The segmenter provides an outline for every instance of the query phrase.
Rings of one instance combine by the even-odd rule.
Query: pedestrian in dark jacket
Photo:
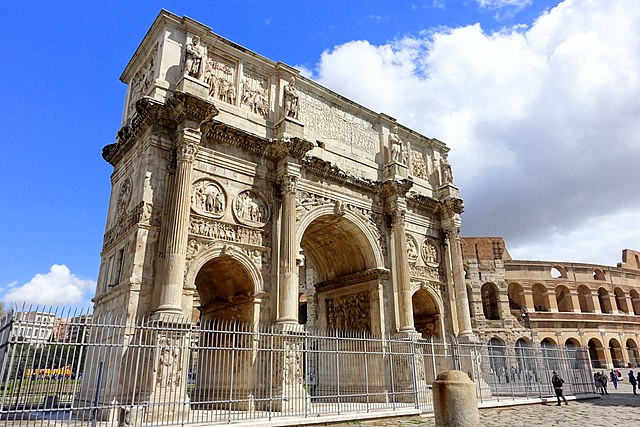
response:
[[[612,368],[610,375],[611,381],[615,389],[617,390],[617,387],[618,377],[615,371]]]
[[[561,406],[561,399],[564,401],[565,405],[569,405],[564,395],[563,394],[563,388],[564,380],[556,373],[558,372],[553,371],[553,375],[551,381],[555,391],[557,399],[558,402],[556,406]]]
[[[629,382],[632,386],[634,395],[637,395],[637,380],[632,369],[629,373],[628,375],[629,379]]]

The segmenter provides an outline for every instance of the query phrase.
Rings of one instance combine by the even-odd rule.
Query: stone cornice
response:
[[[136,114],[129,124],[122,127],[117,133],[116,142],[105,146],[102,151],[102,157],[114,167],[118,162],[148,128],[154,124],[159,123],[168,126],[174,126],[185,121],[192,121],[195,128],[210,127],[213,119],[219,112],[212,102],[180,92],[175,92],[171,98],[164,104],[150,97],[144,97],[136,102]]]
[[[376,280],[384,280],[389,278],[389,270],[382,268],[373,268],[357,273],[344,276],[331,280],[319,283],[315,285],[316,289],[321,292],[332,290],[355,284]]]
[[[382,182],[365,178],[355,176],[344,171],[336,165],[315,156],[307,156],[301,160],[301,168],[318,176],[330,179],[346,186],[350,186],[362,190],[375,193],[378,193]]]
[[[247,132],[221,122],[213,121],[211,125],[203,133],[203,142],[212,142],[226,144],[238,147],[255,154],[262,156],[265,152],[269,143],[268,139],[247,133]]]
[[[417,208],[421,208],[430,211],[435,212],[441,208],[441,202],[435,198],[414,192],[408,193],[406,198],[408,206]]]
[[[464,204],[462,199],[458,198],[447,198],[440,203],[444,213],[451,212],[457,214],[461,214],[464,210]]]
[[[105,146],[102,151],[102,157],[109,163],[114,166],[131,147],[136,140],[157,120],[161,117],[165,105],[160,102],[148,97],[144,97],[136,102],[136,114],[130,124],[124,125],[117,133],[116,138],[116,142]]]
[[[301,158],[305,156],[307,152],[311,150],[314,146],[312,142],[296,137],[283,137],[271,140],[266,149],[265,154],[267,157],[279,160],[286,157]]]
[[[388,180],[383,182],[379,188],[379,195],[384,198],[394,195],[405,196],[407,192],[411,189],[414,183],[412,179],[408,178],[397,180]]]

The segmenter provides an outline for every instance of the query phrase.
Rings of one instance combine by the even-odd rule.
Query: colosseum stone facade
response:
[[[566,261],[536,261],[512,259],[501,237],[467,237],[462,240],[466,284],[473,329],[479,339],[488,343],[529,347],[532,341],[544,348],[553,348],[559,346],[588,348],[593,368],[606,369],[640,366],[640,354],[638,348],[640,337],[640,252],[626,249],[622,253],[622,261],[616,267]]]

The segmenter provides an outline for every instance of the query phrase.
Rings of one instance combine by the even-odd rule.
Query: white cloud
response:
[[[530,23],[488,34],[478,24],[454,29],[433,29],[377,47],[365,41],[353,41],[323,53],[315,71],[319,82],[375,110],[387,113],[424,134],[445,141],[452,149],[450,159],[467,208],[463,218],[463,234],[468,235],[501,235],[518,247],[537,248],[545,253],[556,253],[560,260],[568,260],[577,252],[561,249],[569,246],[562,237],[590,245],[595,257],[619,259],[621,247],[608,247],[602,239],[591,242],[588,235],[627,234],[631,224],[618,222],[617,218],[639,217],[640,208],[640,113],[640,38],[630,37],[640,25],[640,9],[633,0],[598,1],[594,0],[567,0]],[[528,251],[532,258],[547,258]],[[608,243],[619,244],[621,240],[607,239]],[[544,250],[539,244],[552,245]]]
[[[505,7],[514,7],[520,9],[531,5],[532,1],[530,0],[476,0],[479,6],[483,8],[493,9],[497,9]]]
[[[48,273],[42,274],[38,273],[28,282],[20,286],[15,285],[3,296],[4,303],[20,305],[24,304],[45,305],[62,306],[66,305],[87,304],[89,299],[95,290],[96,282],[92,280],[87,280],[81,279],[72,273],[66,265],[60,265],[54,264]]]

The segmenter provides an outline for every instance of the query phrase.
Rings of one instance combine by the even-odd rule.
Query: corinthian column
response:
[[[459,214],[454,213],[444,221],[443,226],[446,236],[450,257],[450,262],[454,285],[455,300],[457,315],[457,319],[460,337],[471,338],[473,337],[465,280],[462,252],[459,232],[460,222]]]
[[[170,314],[182,314],[181,305],[189,224],[190,198],[191,177],[194,159],[201,139],[201,132],[196,129],[181,126],[178,130],[178,136],[175,143],[177,160],[175,180],[174,197],[170,199],[172,203],[168,212],[167,224],[168,230],[166,241],[165,257],[166,269],[165,267],[166,281],[161,286],[159,305],[155,313]]]
[[[295,196],[297,177],[290,175],[283,175],[280,180],[280,185],[282,197],[281,224],[280,246],[279,285],[279,316],[276,323],[298,323],[298,271],[296,263],[297,252],[296,241],[296,225]]]
[[[394,245],[394,268],[397,285],[399,300],[399,307],[400,311],[399,316],[399,328],[401,332],[411,332],[415,330],[413,315],[412,297],[410,279],[409,267],[406,261],[407,257],[407,250],[406,231],[404,215],[405,211],[399,208],[394,214],[392,228],[393,226],[392,234]]]

